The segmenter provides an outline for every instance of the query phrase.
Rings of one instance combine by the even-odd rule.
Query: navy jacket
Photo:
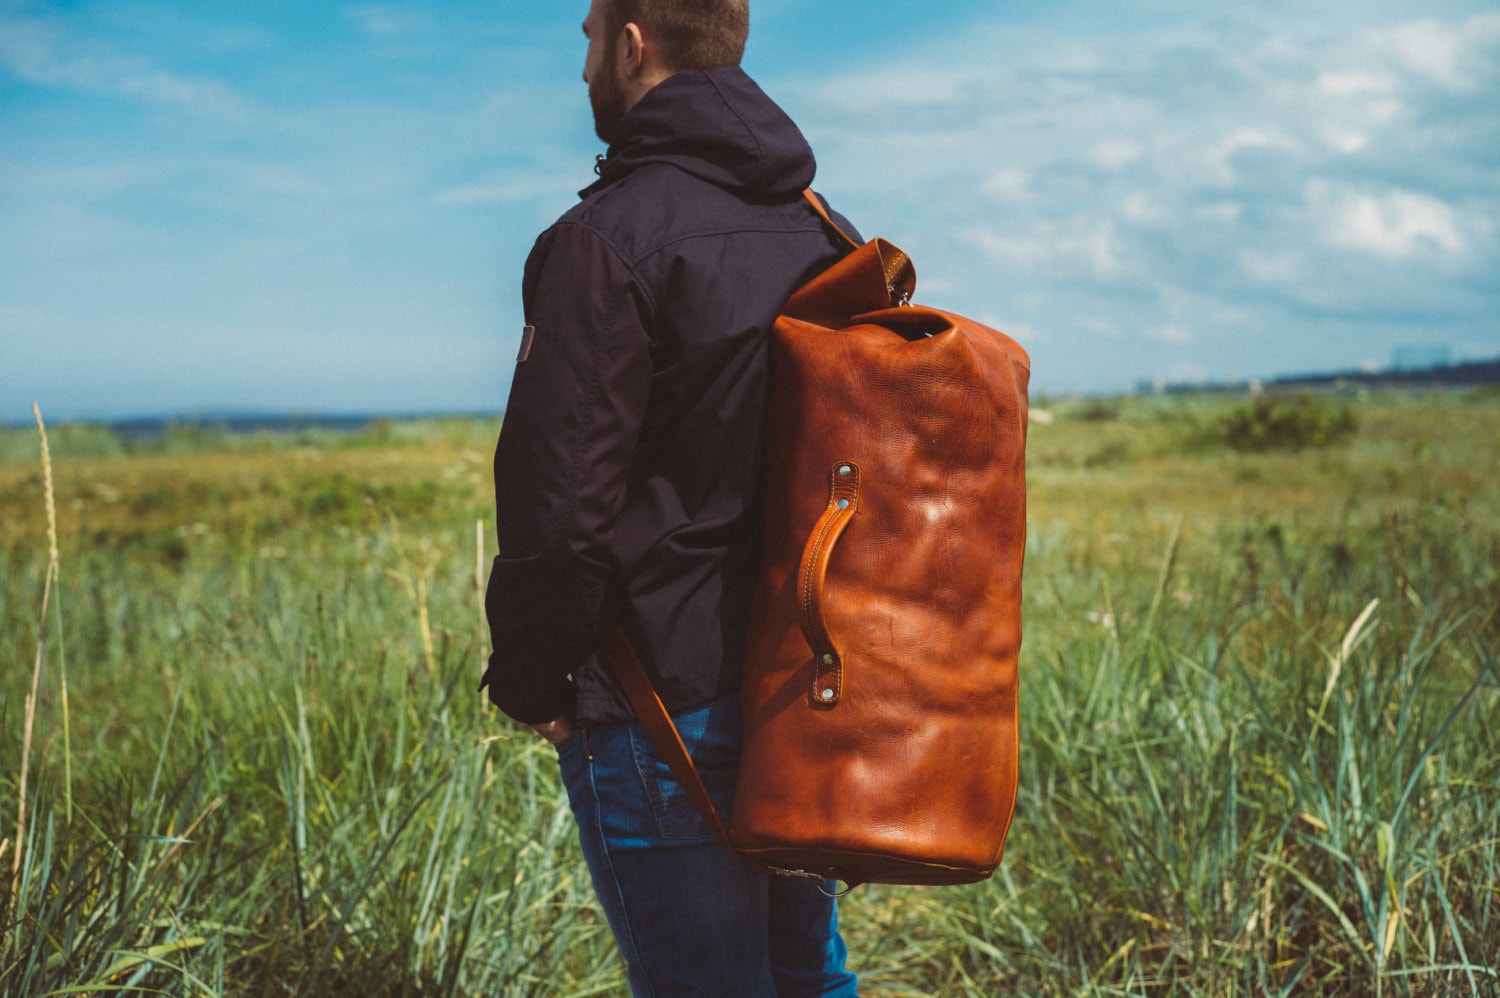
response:
[[[737,67],[676,73],[653,89],[628,113],[584,200],[539,237],[525,267],[523,290],[528,334],[516,370],[494,461],[499,552],[485,599],[494,650],[483,680],[495,705],[522,722],[545,722],[569,711],[579,724],[629,719],[632,712],[596,650],[600,607],[608,600],[670,711],[690,709],[739,688],[750,598],[760,566],[762,434],[770,326],[792,291],[839,258],[844,249],[800,197],[815,175],[814,155],[793,122]]]

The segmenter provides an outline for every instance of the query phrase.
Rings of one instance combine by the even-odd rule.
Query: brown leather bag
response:
[[[1017,784],[1017,660],[1021,637],[1020,598],[1026,523],[1024,465],[1029,357],[1010,337],[958,315],[908,303],[916,276],[905,253],[875,238],[794,293],[775,324],[769,400],[766,565],[753,608],[742,695],[744,745],[727,842],[763,868],[862,883],[947,884],[986,879],[997,867],[1012,814]],[[605,624],[606,651],[634,704],[681,783],[698,780],[666,716],[618,628]],[[718,823],[700,783],[693,798]],[[837,231],[817,196],[807,192],[810,205]]]

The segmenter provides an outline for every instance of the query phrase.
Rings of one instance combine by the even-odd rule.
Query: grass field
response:
[[[364,433],[237,437],[184,428],[140,446],[93,427],[50,428],[58,566],[50,588],[46,483],[35,430],[0,434],[0,995],[620,995],[621,970],[590,892],[548,746],[490,711],[475,690],[484,650],[477,591],[494,542],[487,463],[498,424],[474,419],[379,423]],[[958,889],[861,887],[844,904],[845,931],[865,995],[1500,994],[1500,614],[1500,395],[1372,395],[1347,402],[1353,435],[1311,432],[1303,449],[1231,450],[1224,420],[1239,401],[1195,397],[1046,403],[1031,432],[1021,795],[1003,866],[991,881]]]

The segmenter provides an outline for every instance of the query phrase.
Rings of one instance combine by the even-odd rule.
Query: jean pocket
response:
[[[556,753],[560,776],[572,807],[576,811],[589,796],[586,791],[588,754],[585,745],[585,735],[582,729],[577,729],[564,739],[552,746]]]
[[[740,756],[741,731],[737,700],[730,697],[674,718],[674,722],[721,820],[727,825],[736,781]],[[633,725],[630,736],[632,752],[659,835],[668,839],[715,839],[715,833],[707,818],[701,813],[684,786],[676,779],[650,739],[638,726]]]
[[[560,757],[566,754],[573,754],[582,743],[583,737],[583,728],[577,728],[559,742],[551,743]]]

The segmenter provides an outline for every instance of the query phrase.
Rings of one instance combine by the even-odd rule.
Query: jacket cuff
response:
[[[494,667],[492,663],[480,682],[480,689],[488,688],[489,701],[512,719],[527,725],[550,722],[565,714],[571,717],[575,699],[575,691],[572,682],[564,682],[546,689],[520,689],[506,683],[494,681]]]

